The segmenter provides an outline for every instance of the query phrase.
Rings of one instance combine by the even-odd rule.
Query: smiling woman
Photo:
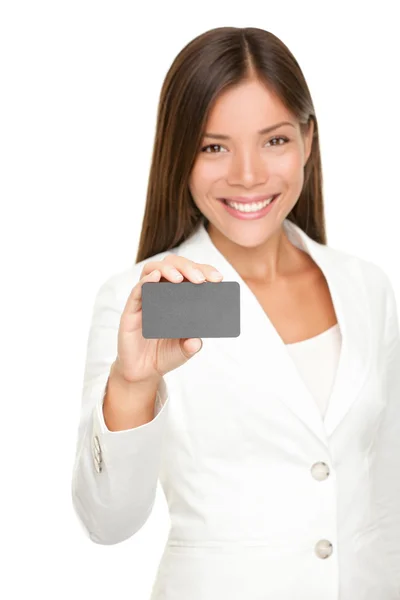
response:
[[[159,102],[158,123],[142,231],[136,260],[141,261],[158,252],[173,248],[191,235],[201,221],[214,241],[221,237],[246,248],[264,247],[268,254],[276,256],[278,243],[283,220],[287,218],[297,224],[317,242],[326,243],[323,209],[322,177],[317,120],[312,100],[305,80],[297,61],[279,38],[261,29],[222,27],[209,31],[194,39],[178,54],[165,79]],[[224,200],[254,204],[246,207],[225,204]],[[276,196],[270,206],[254,205],[272,197]],[[230,50],[226,52],[228,36]],[[180,174],[174,179],[170,173]]]
[[[199,36],[182,49],[168,71],[160,96],[155,141],[142,228],[135,267],[113,276],[98,290],[89,342],[73,489],[74,504],[93,542],[115,544],[136,534],[152,512],[159,479],[168,503],[170,530],[150,600],[400,600],[400,335],[394,294],[387,277],[377,265],[329,247],[326,242],[318,129],[312,98],[298,63],[287,47],[272,33],[256,28],[218,27]],[[174,269],[201,288],[236,280],[240,289],[240,336],[206,339],[194,356],[187,339],[143,339],[140,286],[148,275],[156,293]],[[194,304],[187,302],[185,318]],[[202,306],[213,315],[213,306]]]
[[[201,151],[197,154],[189,180],[189,188],[194,202],[209,223],[208,229],[210,237],[217,244],[221,235],[242,247],[256,248],[255,260],[261,246],[271,255],[276,255],[278,236],[284,218],[291,213],[298,202],[304,183],[304,169],[311,152],[314,127],[311,120],[308,128],[302,128],[274,90],[253,71],[243,82],[230,86],[221,92],[210,108],[205,128],[206,132],[201,136]],[[207,139],[224,142],[203,145]],[[273,124],[262,127],[268,121]],[[241,192],[242,196],[236,196],[236,192]],[[242,223],[250,223],[246,228]]]

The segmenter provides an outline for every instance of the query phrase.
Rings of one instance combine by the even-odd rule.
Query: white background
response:
[[[103,280],[134,263],[142,220],[159,93],[167,71],[179,50],[198,34],[218,26],[257,26],[273,32],[290,48],[300,64],[311,91],[319,124],[324,180],[328,244],[373,261],[387,270],[399,299],[400,279],[397,257],[400,251],[399,210],[400,139],[398,58],[400,54],[396,1],[364,2],[251,2],[149,3],[89,1],[4,1],[0,9],[0,91],[1,303],[2,374],[1,379],[1,547],[6,556],[1,565],[0,597],[9,600],[36,597],[46,600],[80,598],[148,600],[169,527],[166,501],[160,488],[151,517],[135,537],[115,546],[99,546],[87,538],[72,510],[70,490],[87,336],[95,294]]]

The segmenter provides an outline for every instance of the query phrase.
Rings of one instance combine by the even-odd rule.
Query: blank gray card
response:
[[[198,284],[185,281],[181,283],[161,282],[147,282],[142,285],[142,334],[144,338],[209,338],[238,337],[240,333],[240,286],[238,282],[206,282]]]

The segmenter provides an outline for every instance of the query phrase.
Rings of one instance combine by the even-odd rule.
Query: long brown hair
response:
[[[314,122],[314,129],[311,153],[304,170],[304,185],[298,200],[287,218],[296,224],[317,242],[326,244],[322,183],[322,173],[317,119],[308,87],[298,62],[280,39],[266,30],[255,28],[220,27],[205,32],[194,39],[180,51],[170,68],[163,83],[158,106],[155,139],[149,177],[146,202],[136,261],[140,262],[161,252],[167,251],[185,241],[198,226],[201,219],[206,224],[206,220],[193,201],[188,185],[189,177],[199,149],[210,110],[220,92],[250,79],[258,79],[267,85],[291,112],[300,124],[301,132],[306,133],[311,118]]]

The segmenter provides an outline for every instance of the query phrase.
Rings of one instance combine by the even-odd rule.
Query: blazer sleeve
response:
[[[372,460],[372,491],[377,518],[377,523],[386,551],[386,564],[396,583],[400,600],[400,343],[398,311],[394,291],[389,280],[385,274],[386,288],[386,298],[385,302],[386,314],[384,330],[383,364],[384,382],[384,387],[387,397],[387,402],[383,419],[379,426],[376,439],[375,450]]]
[[[100,544],[115,544],[130,538],[143,526],[150,514],[155,500],[160,464],[162,444],[169,404],[167,387],[163,377],[158,389],[154,417],[150,422],[132,429],[114,432],[105,426],[102,407],[111,366],[117,354],[118,329],[121,315],[127,299],[121,296],[118,283],[118,276],[113,276],[101,286],[95,299],[87,345],[81,408],[71,486],[73,508],[87,536],[94,542]]]

